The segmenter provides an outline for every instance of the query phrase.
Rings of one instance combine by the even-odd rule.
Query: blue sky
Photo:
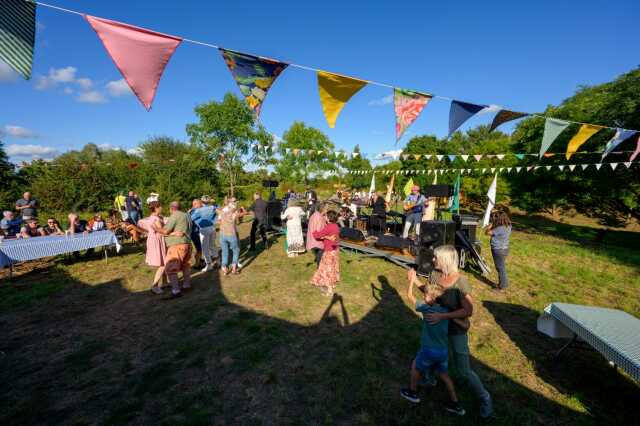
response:
[[[579,85],[602,83],[638,66],[637,28],[640,6],[638,0],[583,1],[541,0],[534,2],[492,1],[433,2],[423,1],[278,1],[274,2],[228,1],[86,1],[50,0],[51,4],[168,33],[322,69],[477,103],[503,105],[520,111],[537,112],[572,95]],[[217,50],[183,43],[167,66],[151,112],[147,112],[119,81],[121,77],[92,29],[81,17],[38,7],[38,28],[33,80],[24,82],[0,65],[0,136],[13,161],[25,160],[37,155],[47,157],[91,142],[108,147],[132,148],[149,136],[169,135],[186,141],[185,124],[194,121],[193,107],[198,103],[221,98],[228,91],[240,94]],[[443,136],[447,131],[449,102],[434,99],[396,147],[390,89],[368,85],[346,105],[333,130],[328,127],[323,117],[314,73],[289,67],[276,82],[263,105],[261,119],[271,132],[280,136],[294,120],[301,120],[324,131],[340,149],[350,150],[358,143],[365,152],[377,153],[402,147],[413,135],[427,133]],[[489,121],[489,114],[469,120],[468,127]]]

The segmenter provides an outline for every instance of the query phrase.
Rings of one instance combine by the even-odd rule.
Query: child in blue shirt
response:
[[[435,323],[429,323],[424,318],[424,314],[449,312],[446,308],[438,304],[436,300],[445,291],[440,285],[433,283],[427,284],[424,289],[424,301],[416,301],[413,290],[416,273],[413,269],[410,273],[409,286],[407,292],[407,297],[415,307],[416,311],[423,315],[422,323],[421,346],[412,364],[409,388],[401,389],[401,396],[414,403],[419,403],[420,399],[417,393],[417,386],[424,373],[433,370],[442,380],[446,385],[450,400],[446,402],[444,408],[448,411],[462,416],[466,413],[458,400],[453,383],[448,373],[448,320],[442,320]]]

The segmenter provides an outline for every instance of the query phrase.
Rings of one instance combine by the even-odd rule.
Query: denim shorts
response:
[[[439,374],[448,372],[448,348],[433,348],[421,347],[417,354],[415,359],[416,369],[423,373],[427,373],[432,370]]]

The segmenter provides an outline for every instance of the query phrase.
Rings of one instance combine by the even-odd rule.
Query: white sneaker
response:
[[[213,269],[212,265],[210,264],[206,264],[204,268],[202,270],[203,273],[207,272]]]

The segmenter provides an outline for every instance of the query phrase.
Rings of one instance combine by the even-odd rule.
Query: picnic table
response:
[[[640,382],[640,319],[620,310],[564,303],[553,303],[546,307],[537,324],[538,331],[554,338],[567,338],[571,340],[558,352],[557,356],[567,348],[578,341],[585,342],[600,353],[613,365],[621,368],[635,380]]]
[[[81,233],[62,236],[55,235],[22,239],[3,240],[0,244],[0,268],[9,267],[11,276],[12,268],[15,263],[27,261],[85,250],[98,247],[105,247],[115,246],[117,252],[121,250],[121,245],[113,232],[108,230],[104,230],[85,234]],[[105,258],[108,255],[105,249]]]

